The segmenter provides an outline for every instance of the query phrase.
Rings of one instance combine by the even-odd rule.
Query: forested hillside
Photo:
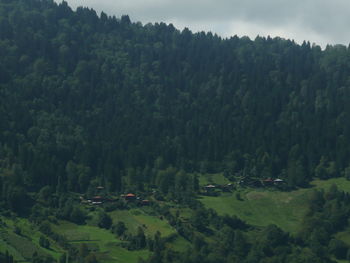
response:
[[[103,177],[109,184],[110,189],[119,190],[124,187],[121,178],[128,175],[128,170],[135,169],[129,181],[150,181],[144,168],[152,168],[157,159],[165,166],[172,166],[189,171],[227,171],[232,174],[242,172],[259,176],[284,177],[293,184],[302,185],[313,176],[324,178],[341,175],[349,165],[350,112],[349,51],[345,46],[328,47],[323,52],[319,47],[304,43],[300,46],[289,40],[257,37],[254,41],[247,38],[222,39],[209,33],[192,33],[186,29],[179,31],[171,25],[131,23],[127,15],[116,19],[86,8],[78,8],[75,13],[65,2],[58,5],[50,1],[9,1],[1,0],[0,40],[1,126],[0,143],[1,167],[4,173],[18,173],[24,185],[33,189],[66,181],[64,187],[74,191],[85,191],[91,179]],[[78,169],[80,177],[68,175],[71,169]]]
[[[221,217],[211,210],[205,210],[195,198],[200,191],[198,174],[223,173],[227,180],[279,178],[285,182],[288,189],[307,186],[313,178],[326,179],[342,176],[350,179],[350,49],[344,45],[328,46],[324,50],[305,41],[302,45],[281,38],[259,37],[253,40],[235,36],[225,39],[211,33],[192,33],[189,29],[179,30],[165,23],[145,24],[130,21],[127,15],[117,18],[82,7],[74,11],[64,1],[58,4],[51,0],[0,0],[0,203],[3,211],[11,211],[30,219],[31,223],[39,224],[50,215],[82,225],[88,217],[83,210],[71,203],[77,193],[89,196],[99,193],[96,186],[115,196],[128,192],[145,193],[152,190],[156,200],[185,204],[195,211],[191,228],[181,221],[180,217],[158,204],[155,211],[166,218],[181,236],[193,243],[197,258],[190,254],[161,254],[165,247],[157,234],[149,246],[154,255],[148,262],[209,262],[225,262],[253,262],[257,258],[273,258],[274,262],[310,262],[317,257],[320,262],[330,262],[327,254],[318,255],[317,251],[329,246],[325,239],[304,236],[294,239],[275,226],[267,227],[257,236],[268,245],[263,248],[240,232],[251,228],[237,218]],[[349,217],[348,195],[333,188],[334,196],[330,197],[323,192],[315,192],[304,233],[312,233],[312,217],[323,217],[317,222],[341,222],[342,228],[327,228],[327,238],[346,227],[347,223],[319,212],[335,203],[346,208],[342,216]],[[140,232],[129,239],[132,249],[144,249],[146,242]],[[345,259],[348,247],[334,240],[331,253]],[[44,225],[43,234],[59,242],[63,238]],[[106,212],[126,208],[121,202]],[[229,253],[227,244],[242,243]],[[8,253],[2,257],[0,249],[0,257],[10,263],[12,259]],[[103,212],[98,218],[101,222],[109,218]],[[61,248],[70,249],[69,245],[62,240]],[[199,233],[206,233],[210,236],[205,238]],[[0,227],[7,228],[0,219]],[[216,241],[206,243],[208,238]],[[13,235],[8,233],[10,242]],[[53,211],[42,208],[51,207]]]

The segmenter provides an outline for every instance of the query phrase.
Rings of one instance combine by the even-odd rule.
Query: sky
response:
[[[127,14],[133,22],[139,21],[144,24],[158,22],[172,23],[177,28],[181,30],[186,26],[193,32],[203,31],[215,33],[223,37],[237,36],[248,36],[253,40],[257,35],[262,36],[281,37],[294,40],[298,43],[302,43],[303,39],[324,47],[328,44],[342,44],[348,46],[350,41],[350,0],[230,0],[66,0],[74,10],[78,5],[95,9],[99,14],[102,10],[109,15],[121,16]]]

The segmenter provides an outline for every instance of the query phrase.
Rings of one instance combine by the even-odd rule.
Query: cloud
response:
[[[350,0],[297,0],[293,1],[285,0],[175,0],[67,0],[72,7],[83,6],[91,7],[99,12],[104,11],[110,15],[120,16],[127,13],[133,21],[150,22],[163,22],[172,23],[180,28],[187,26],[194,31],[211,31],[223,36],[238,35],[247,35],[254,39],[256,35],[267,36],[277,36],[294,39],[299,42],[307,40],[324,46],[328,43],[333,44],[339,43],[348,45],[350,38],[349,30],[350,18]]]

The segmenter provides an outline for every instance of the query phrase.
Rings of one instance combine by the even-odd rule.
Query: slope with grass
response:
[[[69,243],[79,248],[80,244],[86,244],[89,249],[95,253],[98,259],[102,262],[137,262],[138,258],[146,258],[149,254],[149,252],[145,250],[134,251],[130,251],[122,247],[123,242],[108,230],[100,228],[95,226],[85,225],[78,225],[70,222],[64,221],[59,221],[59,224],[51,226],[54,232],[61,233],[69,242]]]
[[[120,210],[114,211],[110,214],[114,223],[121,221],[125,223],[127,227],[130,232],[136,234],[138,227],[142,227],[146,235],[153,236],[158,230],[164,238],[172,234],[176,234],[176,230],[169,225],[167,221],[158,216],[152,215],[147,214],[144,210],[140,209],[133,209],[129,210]]]
[[[307,210],[307,201],[311,193],[315,189],[327,189],[334,184],[342,191],[350,192],[350,182],[343,178],[335,178],[327,180],[316,180],[311,183],[311,187],[288,192],[283,192],[272,189],[258,189],[248,188],[239,190],[234,193],[224,193],[217,197],[209,196],[201,196],[199,200],[208,208],[212,208],[222,215],[224,214],[235,215],[252,225],[261,226],[265,226],[270,224],[274,224],[291,233],[295,233],[299,230],[302,218]]]
[[[14,217],[5,217],[1,216],[0,234],[0,252],[4,252],[8,251],[12,256],[13,254],[15,260],[19,262],[26,262],[30,260],[34,252],[42,256],[50,256],[57,261],[64,252],[54,241],[47,237],[50,241],[50,248],[48,249],[41,247],[39,243],[40,236],[43,236],[27,219]],[[18,229],[16,232],[15,228]]]
[[[230,183],[230,181],[221,173],[210,174],[206,173],[207,174],[200,174],[199,177],[199,184],[202,186],[210,184],[224,185]]]

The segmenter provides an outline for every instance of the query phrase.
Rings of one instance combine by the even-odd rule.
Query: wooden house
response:
[[[139,203],[143,206],[147,206],[150,205],[150,201],[148,200],[143,200]]]
[[[203,187],[205,189],[203,190],[210,191],[211,191],[215,189],[217,187],[215,185],[209,184],[211,185],[207,185]]]
[[[132,201],[136,200],[136,195],[131,193],[128,193],[128,194],[124,196],[124,199],[127,201]]]
[[[266,178],[268,179],[264,179],[262,182],[264,186],[270,186],[274,184],[274,180],[270,178]]]
[[[280,185],[284,183],[284,180],[278,178],[274,180],[274,184],[276,185]]]
[[[91,204],[95,205],[99,205],[103,203],[105,200],[105,198],[101,196],[95,196],[91,198]]]

